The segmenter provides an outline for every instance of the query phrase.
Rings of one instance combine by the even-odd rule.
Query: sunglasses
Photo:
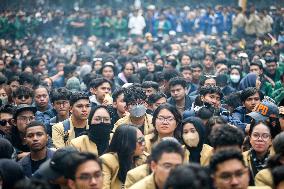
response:
[[[0,120],[0,125],[4,127],[5,125],[6,127],[8,122],[11,126],[12,124],[12,119],[7,119],[9,120]]]
[[[19,95],[17,98],[20,100],[24,98],[25,99],[27,99],[31,97],[28,95]]]

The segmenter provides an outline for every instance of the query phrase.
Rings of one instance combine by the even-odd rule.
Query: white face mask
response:
[[[2,105],[4,105],[8,104],[8,97],[4,97],[0,98],[1,102],[2,100]]]
[[[183,136],[182,136],[185,143],[187,145],[190,147],[197,147],[199,142],[199,135],[197,131],[194,133],[191,132],[183,134]]]
[[[230,75],[230,80],[234,83],[238,83],[240,79],[240,75]]]

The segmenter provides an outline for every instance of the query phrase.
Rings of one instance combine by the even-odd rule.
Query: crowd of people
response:
[[[59,9],[51,10],[7,10],[0,13],[0,189],[123,189],[227,189],[268,188],[279,189],[284,188],[284,7],[271,7],[267,9],[257,9],[253,6],[248,6],[246,12],[239,7],[190,8],[189,6],[160,9],[152,5],[145,8],[135,8],[130,12],[109,8],[97,7],[95,12],[77,7],[69,13]]]

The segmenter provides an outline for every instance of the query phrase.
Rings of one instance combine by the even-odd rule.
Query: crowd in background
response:
[[[240,7],[220,6],[203,8],[181,7],[160,8],[152,4],[144,8],[137,4],[129,11],[98,6],[93,9],[83,8],[78,5],[72,10],[66,11],[59,8],[48,10],[39,8],[32,10],[6,10],[0,13],[0,185],[3,189],[22,188],[69,188],[73,189],[86,188],[112,189],[129,188],[133,189],[218,188],[223,189],[236,187],[244,189],[248,186],[278,188],[283,187],[284,169],[283,164],[284,97],[284,8],[272,6],[260,9],[251,4],[245,11]]]

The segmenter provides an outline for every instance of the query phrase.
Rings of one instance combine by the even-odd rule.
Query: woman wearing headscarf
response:
[[[183,143],[185,147],[185,161],[188,162],[192,162],[199,163],[201,166],[205,166],[209,164],[210,158],[212,154],[212,147],[204,143],[205,141],[205,131],[204,126],[202,122],[199,118],[195,117],[189,117],[182,122],[180,134],[181,134],[181,140]]]

